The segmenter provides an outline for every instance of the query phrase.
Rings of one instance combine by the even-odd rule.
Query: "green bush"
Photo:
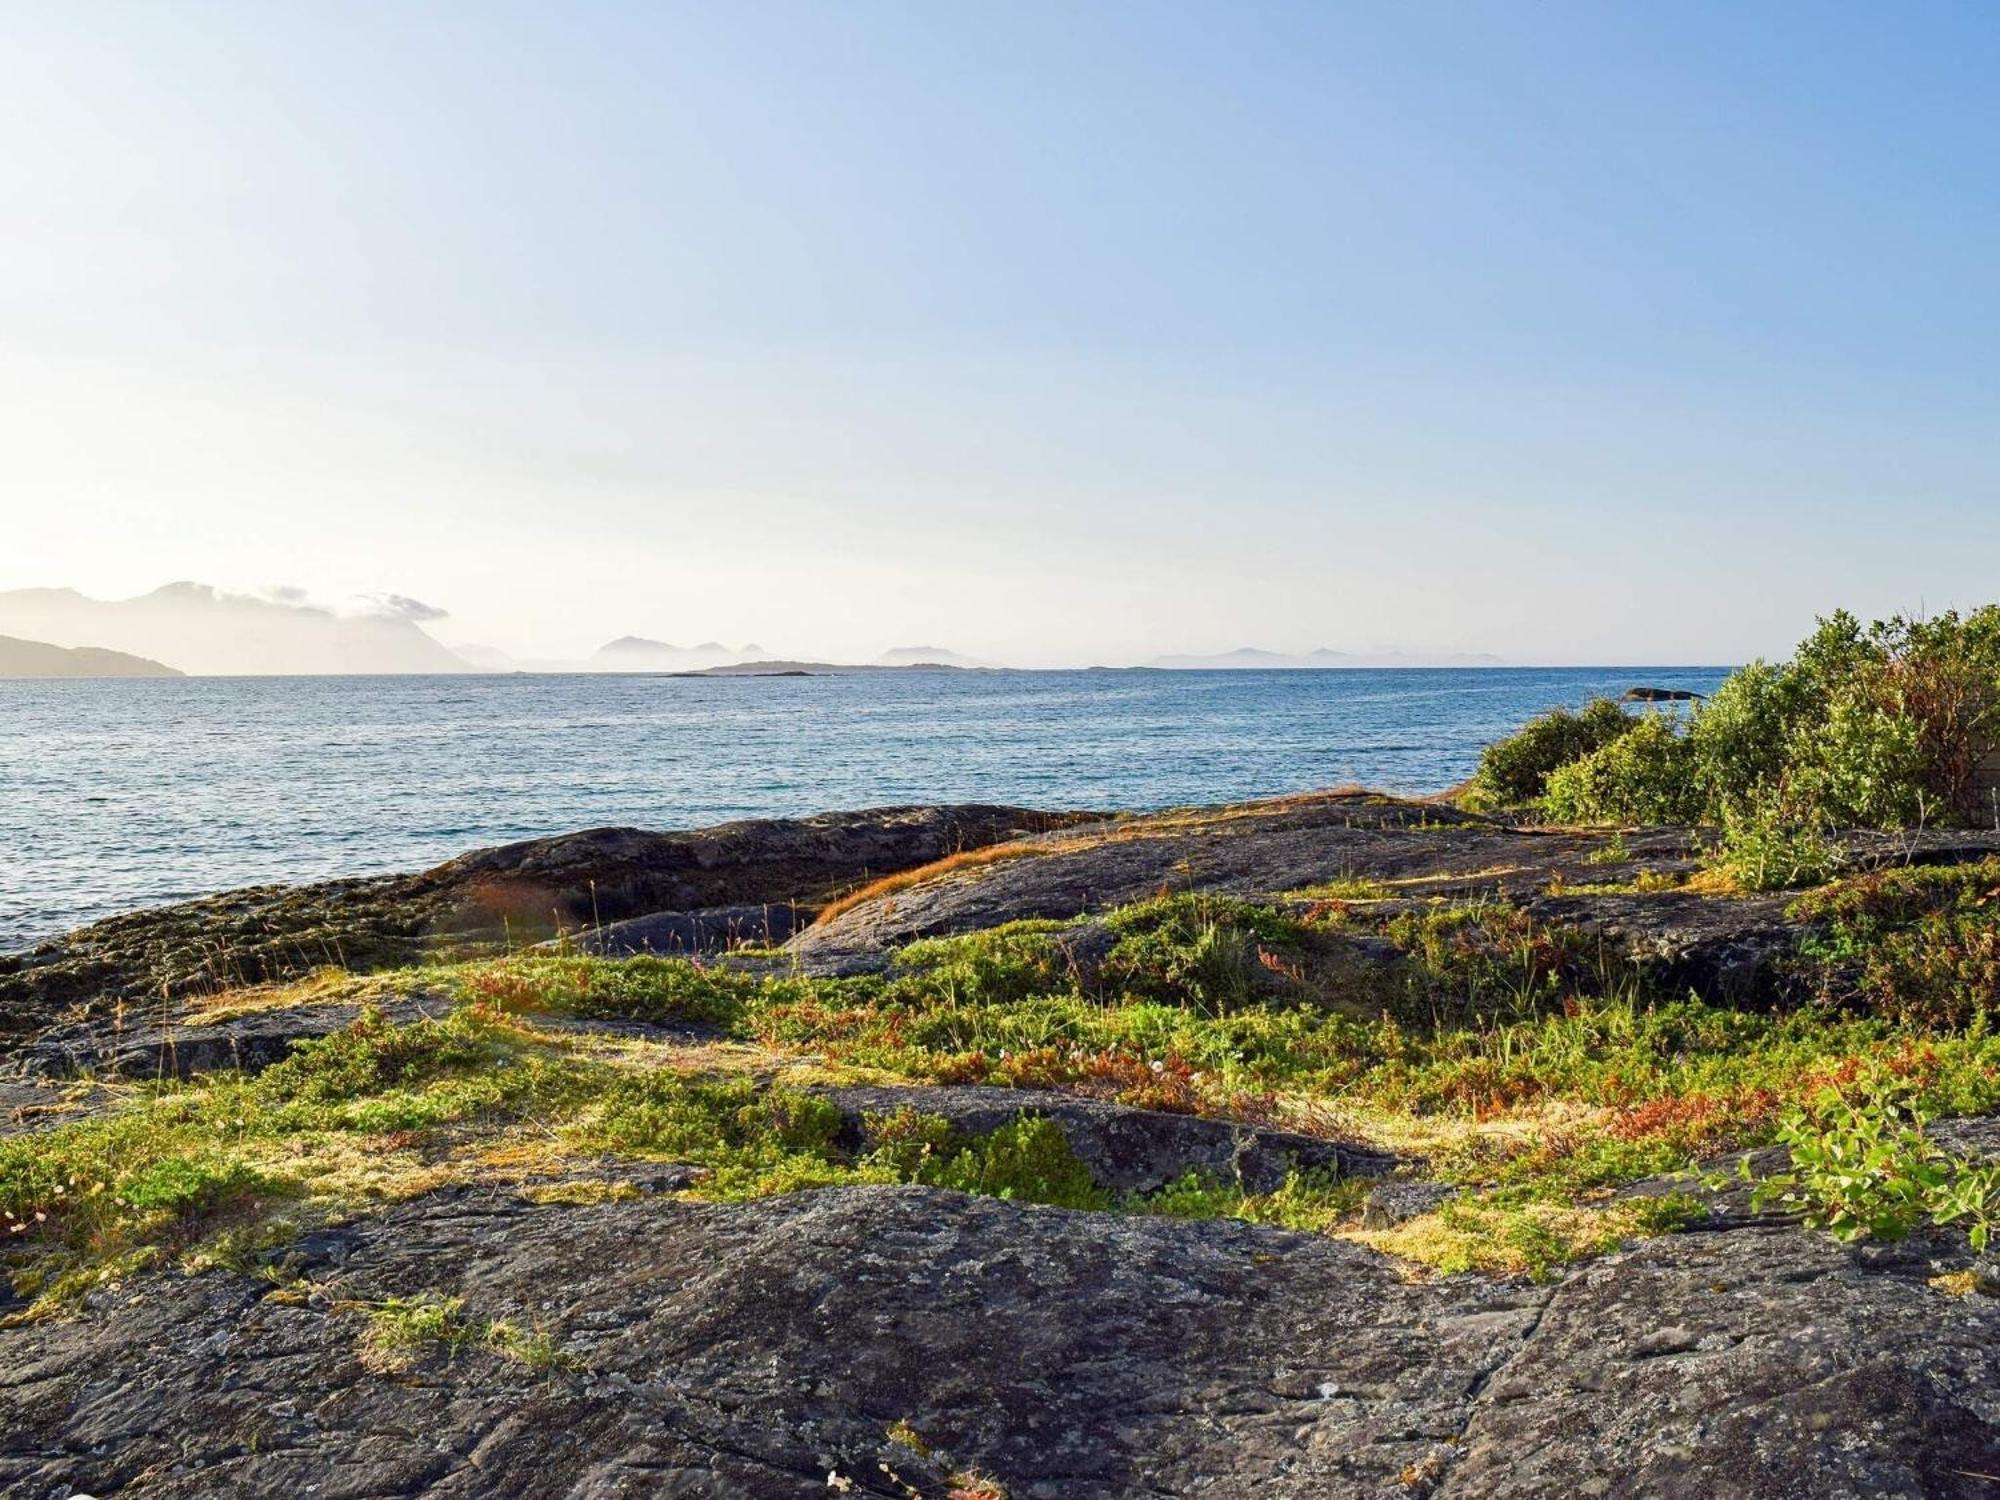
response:
[[[1550,773],[1631,732],[1641,722],[1610,699],[1597,698],[1577,714],[1560,707],[1529,721],[1520,731],[1486,748],[1474,779],[1476,789],[1502,806],[1519,806],[1532,803],[1543,797]]]
[[[1838,852],[1817,828],[1788,820],[1776,803],[1767,797],[1746,805],[1725,804],[1721,842],[1708,854],[1706,865],[1727,875],[1733,883],[1744,890],[1761,891],[1816,884],[1832,876],[1838,863]]]
[[[1759,660],[1732,673],[1709,700],[1691,716],[1687,730],[1691,776],[1705,812],[1715,820],[1731,803],[1755,800],[1776,790],[1783,779],[1790,726],[1797,714],[1797,686],[1783,671]]]
[[[1924,621],[1900,616],[1865,627],[1844,610],[1824,619],[1785,664],[1753,663],[1730,676],[1711,699],[1681,721],[1657,715],[1634,719],[1602,699],[1579,715],[1547,714],[1487,750],[1474,781],[1479,798],[1517,807],[1538,800],[1558,820],[1734,823],[1762,834],[1779,827],[1808,838],[1813,830],[1837,826],[1900,828],[1924,824],[1982,822],[2000,812],[1980,791],[1978,764],[2000,737],[2000,606],[1987,606],[1963,616],[1952,611]]]
[[[1926,813],[1925,772],[1918,750],[1918,728],[1914,722],[1887,709],[1854,686],[1836,695],[1816,722],[1801,727],[1794,737],[1787,800],[1836,825],[1900,828],[1921,821]]]
[[[1699,818],[1703,803],[1693,777],[1693,759],[1688,742],[1666,716],[1654,714],[1639,720],[1630,732],[1557,769],[1548,778],[1544,806],[1549,816],[1561,822],[1588,823],[1624,822],[1669,823]]]

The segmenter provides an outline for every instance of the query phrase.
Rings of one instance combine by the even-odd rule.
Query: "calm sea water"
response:
[[[1399,791],[1441,790],[1471,772],[1481,746],[1540,710],[1641,683],[1710,691],[1723,669],[1609,668],[1375,671],[890,673],[848,677],[713,679],[597,675],[406,678],[236,678],[0,683],[0,951],[107,914],[240,885],[420,868],[472,847],[593,826],[688,827],[732,818],[924,801],[994,801],[1042,807],[1145,808],[1227,800],[1354,782]]]

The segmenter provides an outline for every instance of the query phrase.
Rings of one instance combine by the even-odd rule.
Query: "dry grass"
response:
[[[214,1024],[255,1013],[304,1007],[353,999],[368,991],[367,983],[344,970],[328,966],[298,980],[283,983],[235,987],[192,996],[182,1004],[177,1021],[184,1025]]]
[[[815,918],[814,926],[824,925],[863,904],[897,894],[921,883],[960,871],[978,868],[1012,859],[1031,857],[1088,846],[1064,841],[1052,844],[1007,843],[961,851],[925,865],[886,876],[863,885],[838,898],[822,909]]]

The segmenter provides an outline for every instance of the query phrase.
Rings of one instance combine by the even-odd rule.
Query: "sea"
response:
[[[978,801],[1044,808],[1146,809],[1237,800],[1352,783],[1408,794],[1444,790],[1472,773],[1482,747],[1540,711],[1641,685],[1711,692],[1727,668],[905,671],[813,676],[527,675],[0,681],[0,953],[112,914],[241,886],[419,869],[471,848],[592,827],[685,828],[734,819],[908,803]]]

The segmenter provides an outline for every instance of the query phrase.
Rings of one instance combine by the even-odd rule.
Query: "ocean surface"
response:
[[[1264,671],[906,672],[824,677],[692,678],[605,675],[0,681],[0,952],[113,913],[238,886],[422,868],[470,848],[594,826],[688,827],[732,819],[913,802],[988,801],[1041,807],[1138,809],[1248,798],[1352,782],[1404,793],[1441,790],[1470,774],[1482,746],[1541,710],[1640,684],[1711,691],[1724,668]]]

